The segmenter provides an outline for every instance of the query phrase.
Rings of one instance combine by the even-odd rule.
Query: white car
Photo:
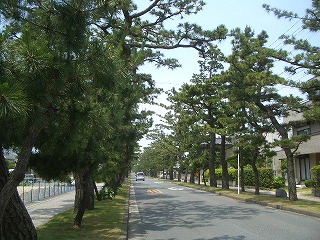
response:
[[[145,181],[145,176],[143,172],[137,172],[136,175],[136,181],[140,180]]]
[[[35,174],[25,174],[24,180],[26,181],[35,182],[36,181],[36,177]]]

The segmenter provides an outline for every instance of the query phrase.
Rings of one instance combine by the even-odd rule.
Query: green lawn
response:
[[[106,239],[111,240],[125,239],[127,228],[127,206],[129,183],[127,183],[122,186],[115,199],[111,200],[96,201],[95,208],[94,210],[86,211],[82,222],[82,226],[77,229],[73,228],[73,218],[76,216],[72,209],[67,211],[56,216],[46,224],[41,226],[37,230],[39,240],[69,240],[73,239],[90,240]]]

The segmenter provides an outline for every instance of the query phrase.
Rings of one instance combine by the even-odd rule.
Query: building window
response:
[[[297,135],[310,135],[311,133],[310,127],[306,127],[308,128],[298,129],[297,131]]]
[[[311,178],[310,173],[310,161],[309,157],[302,157],[304,158],[299,158],[300,172],[300,180],[307,180]]]

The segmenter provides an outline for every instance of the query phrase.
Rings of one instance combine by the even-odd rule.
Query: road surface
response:
[[[130,201],[129,238],[131,240],[209,240],[224,240],[228,239],[237,240],[264,240],[268,239],[287,240],[320,240],[320,221],[319,219],[279,210],[258,205],[239,202],[229,198],[202,191],[179,186],[167,182],[163,182],[148,178],[144,181],[136,181],[133,177],[132,184]]]

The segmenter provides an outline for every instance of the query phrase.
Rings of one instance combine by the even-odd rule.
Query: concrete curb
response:
[[[145,240],[145,238],[143,234],[140,234],[142,225],[141,217],[140,214],[136,200],[135,193],[134,185],[131,182],[130,187],[130,194],[129,205],[128,218],[127,239],[136,240]]]

